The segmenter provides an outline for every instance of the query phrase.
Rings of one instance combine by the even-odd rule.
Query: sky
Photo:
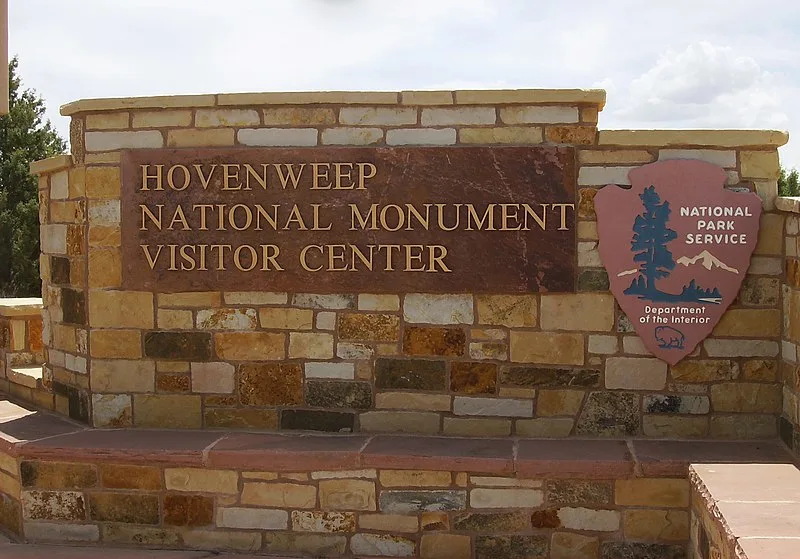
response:
[[[793,0],[673,0],[667,1],[585,0],[257,0],[9,0],[9,53],[18,55],[24,86],[35,89],[46,101],[48,117],[65,138],[68,134],[68,118],[59,116],[58,106],[81,98],[256,91],[451,89],[468,88],[606,88],[608,101],[599,119],[600,129],[703,128],[752,128],[785,130],[798,135],[779,151],[783,166],[800,167],[800,2]]]

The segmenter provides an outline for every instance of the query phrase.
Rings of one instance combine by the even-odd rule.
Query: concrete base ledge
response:
[[[628,557],[646,559],[685,559],[690,533],[689,464],[760,462],[792,467],[789,452],[777,441],[706,441],[598,440],[503,438],[452,438],[439,436],[306,434],[86,428],[65,418],[0,400],[0,528],[24,542],[255,553],[269,556],[404,557],[463,559],[520,557],[605,559]]]
[[[719,557],[723,559],[793,559],[797,557],[800,543],[800,471],[792,464],[705,464],[691,465],[690,480],[692,495],[692,513],[691,546],[694,554],[689,557]]]

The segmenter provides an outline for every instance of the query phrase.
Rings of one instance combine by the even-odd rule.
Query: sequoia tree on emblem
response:
[[[674,160],[655,163],[632,170],[629,175],[633,187],[625,189],[610,185],[600,190],[595,198],[601,259],[608,272],[612,292],[646,346],[655,355],[673,365],[692,352],[703,339],[707,337],[738,293],[757,241],[762,200],[753,192],[734,192],[724,188],[727,173],[717,166],[694,160]]]

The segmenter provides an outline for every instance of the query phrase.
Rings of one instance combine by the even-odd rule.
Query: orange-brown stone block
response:
[[[167,494],[164,499],[164,524],[178,526],[203,526],[213,524],[213,499],[209,497],[197,495],[179,495]]]
[[[370,314],[347,313],[339,316],[339,339],[346,340],[394,341],[399,338],[400,324],[399,316],[384,314]]]
[[[239,393],[243,405],[257,406],[298,405],[303,404],[303,377],[301,365],[296,364],[282,363],[278,364],[244,364],[239,367]]]
[[[409,355],[452,356],[461,356],[465,354],[466,336],[464,330],[457,328],[415,327],[407,327],[404,332],[403,343],[403,352]]]
[[[451,367],[450,380],[450,388],[452,391],[470,394],[490,394],[495,393],[496,389],[498,372],[497,365],[492,363],[472,362],[454,362]]]

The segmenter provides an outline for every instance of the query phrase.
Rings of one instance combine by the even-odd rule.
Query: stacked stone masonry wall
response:
[[[597,131],[597,120],[605,98],[601,91],[526,91],[276,94],[248,94],[82,101],[62,108],[71,118],[71,154],[34,165],[39,177],[46,363],[43,382],[67,400],[70,417],[101,427],[239,428],[503,436],[630,436],[698,438],[763,438],[775,436],[782,407],[780,359],[784,214],[776,210],[778,149],[786,140],[784,133],[753,131]],[[158,293],[121,290],[119,150],[197,146],[464,145],[575,145],[578,167],[577,294],[315,294],[313,284],[294,291]],[[608,279],[599,258],[593,195],[606,183],[628,184],[627,171],[639,165],[671,158],[703,159],[726,168],[729,188],[754,190],[765,200],[759,242],[740,294],[711,335],[691,356],[673,367],[651,357],[608,291]]]

